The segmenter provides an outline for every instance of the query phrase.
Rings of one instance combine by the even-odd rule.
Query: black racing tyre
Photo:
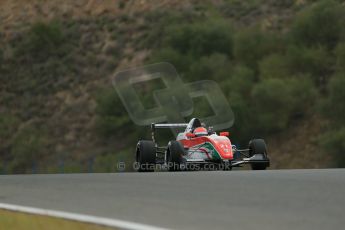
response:
[[[254,139],[249,142],[249,157],[251,157],[255,155],[256,154],[262,154],[266,159],[267,155],[267,147],[265,141],[262,139]],[[267,168],[267,164],[265,163],[251,163],[251,166],[252,170],[264,170]]]
[[[156,161],[156,150],[155,143],[152,141],[142,140],[138,142],[137,146],[136,155],[136,159],[138,170],[138,172],[153,172],[154,170],[155,165]]]
[[[168,145],[166,156],[166,160],[167,166],[169,171],[179,171],[181,170],[182,156],[184,153],[184,149],[181,143],[177,141],[170,141]]]

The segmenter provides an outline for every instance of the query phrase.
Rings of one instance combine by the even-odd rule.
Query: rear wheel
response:
[[[181,170],[182,156],[184,153],[184,149],[181,143],[177,141],[170,141],[168,145],[168,147],[166,155],[166,160],[167,166],[169,171],[179,171]]]
[[[267,158],[267,147],[265,141],[262,139],[254,139],[249,142],[249,156],[251,157],[257,154],[263,155],[264,158]],[[252,170],[264,170],[268,167],[267,163],[263,163],[259,162],[257,163],[251,163],[251,166]]]
[[[155,145],[153,141],[149,141],[143,140],[138,142],[136,154],[136,160],[139,173],[140,172],[153,172],[154,170],[156,159],[156,150]]]

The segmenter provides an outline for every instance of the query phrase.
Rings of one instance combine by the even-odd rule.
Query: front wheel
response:
[[[254,139],[249,142],[249,156],[251,157],[258,154],[263,156],[266,160],[267,158],[267,147],[265,141],[262,139]],[[251,166],[252,170],[264,170],[266,169],[268,165],[267,163],[255,162],[250,164],[252,165]]]
[[[169,171],[179,171],[181,170],[182,156],[184,153],[184,149],[181,143],[177,141],[170,141],[168,145],[167,151],[166,154],[166,160],[167,166]]]

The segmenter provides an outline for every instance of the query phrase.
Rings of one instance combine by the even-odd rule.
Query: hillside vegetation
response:
[[[209,78],[218,82],[226,96],[235,114],[235,124],[230,130],[234,143],[244,147],[251,137],[265,137],[268,141],[273,168],[333,167],[345,165],[345,102],[345,26],[345,7],[342,1],[331,0],[313,1],[290,0],[278,1],[251,0],[193,1],[81,1],[61,3],[57,1],[2,1],[0,15],[2,23],[0,29],[0,173],[63,172],[110,172],[116,170],[116,162],[121,161],[131,162],[136,141],[143,136],[149,138],[148,127],[138,127],[131,121],[110,82],[110,78],[114,72],[130,67],[165,61],[173,63],[185,83]],[[139,87],[144,103],[148,107],[156,105],[150,93],[152,86]],[[208,105],[202,101],[195,104],[193,116],[204,116]]]

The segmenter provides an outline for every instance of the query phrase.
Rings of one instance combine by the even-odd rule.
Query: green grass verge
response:
[[[90,224],[56,218],[47,216],[35,215],[17,212],[2,210],[0,210],[0,229],[13,230],[110,230],[115,228],[112,228]]]

